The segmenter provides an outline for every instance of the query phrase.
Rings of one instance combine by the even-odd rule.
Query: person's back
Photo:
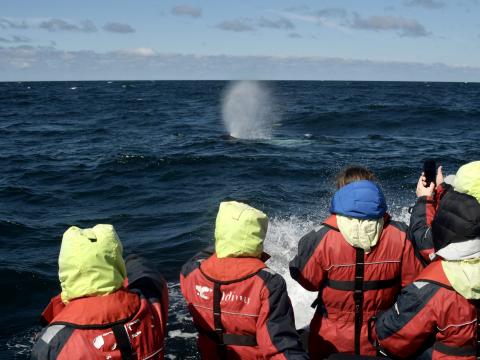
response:
[[[393,221],[387,213],[384,197],[377,185],[372,182],[373,174],[362,168],[349,168],[342,175],[353,180],[342,184],[332,200],[331,212],[332,216],[325,220],[321,228],[306,235],[300,240],[296,257],[290,263],[291,276],[309,291],[319,291],[319,296],[316,302],[317,309],[310,325],[309,352],[312,358],[326,357],[333,353],[353,353],[365,355],[375,355],[376,351],[368,340],[367,320],[378,312],[389,308],[393,303],[401,287],[411,282],[422,268],[420,261],[415,258],[412,245],[406,237],[406,225]]]
[[[450,190],[444,196],[432,222],[431,227],[434,250],[434,261],[423,270],[414,283],[403,290],[394,307],[380,315],[376,323],[376,332],[380,346],[393,355],[402,358],[443,359],[456,359],[475,360],[478,355],[477,335],[478,327],[477,309],[480,293],[480,192],[477,193],[478,200],[469,195]],[[480,189],[480,177],[477,177],[477,189]]]
[[[161,275],[150,266],[142,258],[132,255],[123,260],[121,243],[111,225],[98,225],[91,229],[70,228],[64,235],[59,258],[59,274],[63,292],[54,298],[42,314],[42,322],[47,327],[40,333],[32,351],[32,359],[130,359],[137,358],[164,359],[164,337],[166,330],[168,307],[168,296],[166,284]]]
[[[235,202],[225,202],[220,205],[216,226],[215,235],[216,240],[215,253],[207,252],[200,253],[183,266],[180,277],[182,292],[187,302],[196,327],[199,333],[198,344],[200,353],[203,359],[213,360],[222,359],[309,359],[300,344],[294,325],[293,311],[288,296],[285,282],[283,278],[268,268],[262,260],[263,244],[268,222],[266,215],[246,205]]]

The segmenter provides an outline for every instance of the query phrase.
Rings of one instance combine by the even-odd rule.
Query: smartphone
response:
[[[424,174],[426,178],[426,186],[429,187],[431,182],[433,182],[436,186],[436,175],[437,171],[436,164],[435,160],[429,159],[424,162],[423,169]]]

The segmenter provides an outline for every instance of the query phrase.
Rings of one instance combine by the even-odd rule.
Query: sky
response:
[[[182,79],[351,80],[444,81],[480,81],[480,0],[262,0],[223,1],[139,0],[0,0],[0,81],[55,80],[143,80]]]

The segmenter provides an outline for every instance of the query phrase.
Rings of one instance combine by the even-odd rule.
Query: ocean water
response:
[[[390,213],[398,220],[408,221],[408,207],[414,203],[416,182],[424,159],[432,157],[444,166],[444,173],[454,173],[462,163],[480,159],[480,84],[464,83],[336,82],[265,82],[236,84],[222,81],[142,82],[104,81],[100,82],[56,82],[0,83],[0,278],[3,295],[0,300],[0,358],[27,358],[35,335],[39,329],[37,322],[40,313],[51,297],[58,293],[57,258],[62,234],[70,225],[85,227],[100,223],[114,224],[124,244],[125,253],[138,253],[150,259],[169,281],[170,311],[167,351],[168,359],[197,359],[194,328],[179,291],[178,279],[179,269],[186,259],[213,241],[214,221],[219,202],[225,199],[243,200],[269,214],[271,221],[265,248],[273,255],[270,265],[285,276],[296,312],[298,327],[309,322],[309,303],[315,296],[295,286],[288,276],[287,266],[300,236],[319,225],[328,212],[335,174],[345,165],[363,164],[375,172],[386,195]]]

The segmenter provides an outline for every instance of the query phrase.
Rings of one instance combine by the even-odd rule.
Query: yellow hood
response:
[[[464,165],[460,167],[457,173],[453,182],[454,189],[459,192],[464,193],[470,195],[474,197],[480,202],[480,161],[475,161]]]
[[[368,220],[365,220],[342,216],[337,214],[336,217],[339,230],[347,242],[354,247],[361,248],[370,253],[372,247],[376,245],[382,233],[384,222],[384,218]]]
[[[123,249],[119,238],[112,225],[99,224],[92,228],[82,229],[72,226],[64,233],[59,258],[59,274],[62,290],[61,297],[64,303],[73,299],[86,296],[105,295],[118,290],[126,276],[126,269],[122,255]]]
[[[219,209],[216,221],[215,236],[215,249],[218,258],[235,257],[260,257],[263,251],[263,242],[265,238],[268,226],[268,218],[266,214],[254,208],[242,203],[234,201],[220,203]]]
[[[455,290],[461,295],[467,299],[480,299],[480,257],[475,259],[457,261],[442,261],[442,266],[448,279]]]

